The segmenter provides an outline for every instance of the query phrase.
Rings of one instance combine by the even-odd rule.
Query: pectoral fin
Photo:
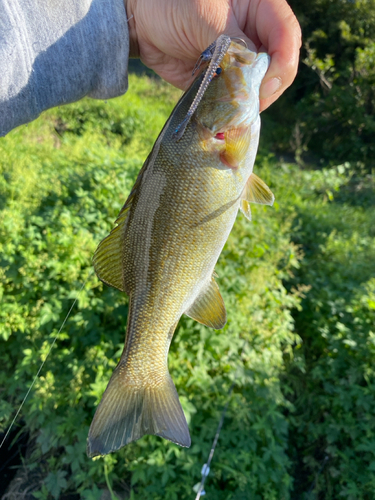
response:
[[[251,138],[251,126],[246,128],[237,128],[231,129],[225,132],[224,136],[225,142],[225,148],[220,154],[220,158],[222,162],[227,166],[233,169],[237,169],[240,163],[245,157],[249,147]]]
[[[242,195],[242,198],[248,202],[251,203],[263,204],[272,206],[274,202],[275,198],[271,190],[256,174],[252,173],[246,185]]]
[[[186,315],[199,322],[207,326],[216,329],[222,329],[226,323],[226,312],[224,303],[217,284],[213,277],[207,287],[202,290],[191,307],[185,312]]]

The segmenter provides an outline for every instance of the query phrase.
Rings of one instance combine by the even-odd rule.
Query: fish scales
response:
[[[99,246],[94,257],[94,265],[99,278],[129,294],[129,311],[124,350],[91,424],[88,441],[88,456],[105,455],[146,434],[155,434],[184,446],[190,446],[189,432],[176,390],[168,371],[167,357],[174,331],[183,312],[210,327],[222,328],[226,321],[225,307],[213,275],[216,262],[232,228],[239,208],[249,217],[248,202],[262,202],[260,194],[271,205],[271,194],[259,178],[260,188],[251,184],[252,170],[257,148],[260,126],[258,89],[268,65],[268,56],[254,54],[232,40],[221,64],[222,72],[211,81],[201,101],[178,141],[174,140],[174,133],[190,109],[203,77],[198,78],[180,100],[158,138],[117,221],[117,226]]]

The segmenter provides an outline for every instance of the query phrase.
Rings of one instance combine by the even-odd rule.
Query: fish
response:
[[[93,418],[87,441],[88,457],[102,456],[115,451],[147,434],[159,436],[184,447],[192,445],[189,430],[176,388],[168,371],[168,352],[176,326],[183,314],[211,328],[222,329],[226,323],[227,313],[216,279],[215,265],[232,228],[239,209],[251,221],[251,203],[273,204],[274,196],[266,184],[252,172],[258,145],[260,127],[259,104],[259,87],[269,65],[269,56],[265,53],[254,53],[240,40],[221,35],[201,56],[197,66],[209,61],[209,65],[194,81],[175,106],[137,177],[135,184],[110,233],[99,245],[93,257],[94,267],[99,280],[129,295],[129,308],[124,349]]]

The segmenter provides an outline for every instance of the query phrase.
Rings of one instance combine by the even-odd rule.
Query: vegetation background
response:
[[[101,460],[91,461],[85,455],[87,428],[123,347],[128,297],[100,283],[92,273],[91,258],[97,244],[110,230],[146,156],[180,93],[156,78],[131,75],[129,92],[123,97],[106,102],[88,100],[49,111],[28,126],[19,127],[0,141],[0,432],[4,434],[56,335],[58,339],[21,413],[11,439],[2,447],[2,499],[94,499],[115,498],[180,500],[194,498],[193,486],[199,482],[223,407],[230,402],[205,489],[207,499],[292,500],[332,499],[369,500],[375,498],[375,141],[375,0],[292,0],[292,5],[303,27],[304,43],[299,74],[293,87],[262,116],[264,125],[255,171],[268,183],[277,198],[274,208],[255,206],[252,224],[239,215],[216,269],[230,320],[222,331],[212,331],[184,316],[172,344],[168,363],[190,425],[193,446],[187,450],[150,435]],[[58,331],[75,298],[77,302],[62,331]],[[228,399],[228,390],[234,380],[234,391]]]

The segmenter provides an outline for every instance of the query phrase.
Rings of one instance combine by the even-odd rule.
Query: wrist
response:
[[[139,58],[140,52],[139,54],[139,49],[138,40],[136,32],[136,21],[134,11],[134,4],[133,0],[123,0],[127,19],[128,26],[129,40],[129,58]]]

